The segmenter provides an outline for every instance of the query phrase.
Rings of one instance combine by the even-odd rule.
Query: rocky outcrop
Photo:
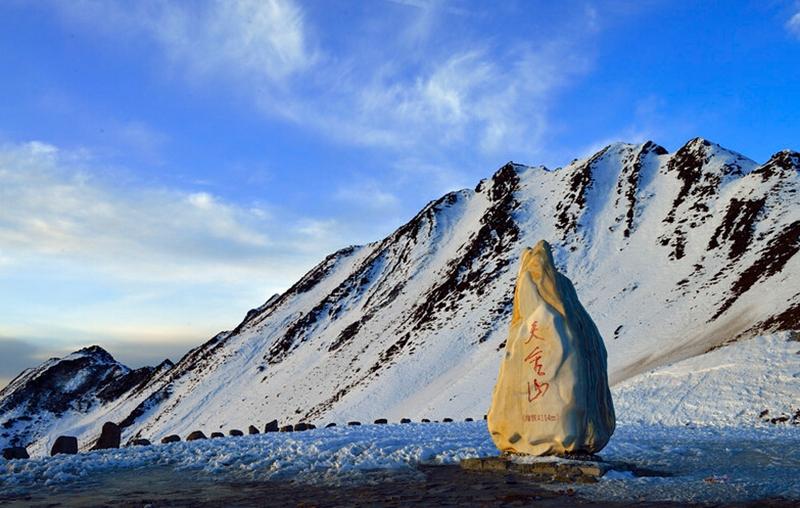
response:
[[[533,455],[568,454],[595,454],[607,444],[615,428],[615,415],[607,378],[607,355],[603,340],[590,316],[583,307],[571,282],[555,269],[550,245],[541,240],[533,249],[527,249],[522,253],[514,300],[514,304],[505,353],[492,397],[492,402],[488,417],[488,428],[494,442],[501,451]]]
[[[172,434],[174,435],[168,435],[161,439],[161,443],[163,444],[167,444],[171,443],[180,442],[181,440],[180,436],[176,435]]]
[[[265,426],[264,432],[267,433],[274,432],[278,432],[279,430],[279,425],[277,420],[273,420],[268,423]]]
[[[78,441],[76,437],[72,436],[59,436],[55,441],[50,451],[50,455],[53,456],[60,454],[78,454]]]

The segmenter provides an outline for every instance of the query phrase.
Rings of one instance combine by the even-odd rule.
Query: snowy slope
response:
[[[800,426],[800,338],[785,332],[736,342],[710,352],[644,373],[616,385],[612,390],[620,423],[675,426],[694,425],[725,427],[744,425],[749,426],[778,426],[783,427]]]
[[[555,170],[509,163],[472,189],[451,193],[427,205],[412,220],[381,241],[332,253],[287,291],[248,313],[241,325],[204,343],[135,393],[118,398],[95,414],[95,429],[106,419],[125,423],[124,439],[136,436],[159,438],[167,433],[240,428],[278,418],[282,424],[346,419],[480,417],[485,414],[507,331],[518,255],[523,247],[545,238],[553,245],[557,264],[574,283],[579,295],[606,340],[611,380],[614,384],[656,367],[695,356],[725,343],[765,333],[800,328],[800,290],[796,282],[800,269],[800,197],[798,193],[800,154],[784,150],[762,165],[705,140],[694,139],[672,154],[654,143],[610,145],[591,157]],[[87,428],[91,414],[75,428]]]

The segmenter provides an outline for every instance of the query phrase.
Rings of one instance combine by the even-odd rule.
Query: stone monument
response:
[[[603,340],[593,321],[581,304],[570,280],[556,270],[549,244],[541,240],[536,246],[523,251],[513,301],[513,310],[509,333],[487,420],[492,439],[501,452],[532,455],[589,455],[600,451],[608,442],[615,428],[615,415],[607,377],[607,355]]]

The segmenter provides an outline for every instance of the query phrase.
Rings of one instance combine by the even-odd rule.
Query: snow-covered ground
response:
[[[677,426],[686,424],[724,426],[774,425],[771,419],[786,417],[790,419],[782,425],[790,424],[800,408],[800,341],[794,340],[790,333],[779,333],[741,341],[683,361],[645,373],[618,384],[612,388],[618,421],[628,423],[660,424]]]
[[[771,417],[800,410],[800,342],[792,341],[788,334],[776,334],[738,343],[639,376],[614,388],[619,425],[610,443],[600,454],[605,461],[625,463],[657,472],[655,476],[638,477],[622,468],[610,471],[598,484],[573,486],[579,495],[601,500],[707,502],[762,499],[773,497],[800,500],[800,428],[790,420],[773,424],[758,415],[767,408]],[[360,481],[377,468],[414,476],[418,464],[456,464],[463,458],[497,455],[484,421],[470,422],[342,426],[299,433],[281,433],[90,452],[77,455],[3,462],[0,466],[0,489],[8,495],[51,489],[52,493],[118,469],[166,467],[203,481],[291,480],[300,484],[336,484]]]
[[[92,452],[76,455],[7,462],[0,478],[0,486],[6,495],[41,492],[43,486],[55,493],[115,470],[166,466],[182,472],[182,477],[203,482],[210,481],[292,480],[299,484],[336,484],[356,482],[378,468],[414,475],[416,464],[457,464],[461,458],[497,455],[483,421],[454,423],[369,425],[315,430],[302,433],[284,433]],[[637,477],[623,468],[611,471],[596,485],[573,485],[579,495],[595,499],[703,502],[763,499],[769,497],[800,498],[800,431],[787,427],[758,429],[694,427],[657,427],[641,425],[621,425],[601,456],[608,462],[621,462],[656,471],[656,476]],[[552,484],[551,489],[565,488],[563,484]]]

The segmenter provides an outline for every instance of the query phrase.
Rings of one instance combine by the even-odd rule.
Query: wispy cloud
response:
[[[353,30],[343,37],[351,51],[344,56],[329,48],[330,33],[325,38],[309,20],[304,8],[291,0],[239,0],[169,4],[157,2],[129,3],[64,2],[61,6],[66,18],[117,35],[143,36],[155,44],[173,67],[185,70],[190,80],[226,85],[249,96],[264,113],[288,119],[344,143],[402,150],[421,149],[433,156],[458,147],[477,147],[485,153],[505,152],[510,145],[520,152],[530,153],[540,149],[554,92],[588,69],[587,51],[572,44],[580,30],[564,30],[564,36],[540,41],[528,34],[510,35],[502,43],[492,38],[434,38],[434,34],[448,32],[447,21],[470,13],[444,2],[400,1],[393,6],[404,15],[382,17],[380,30]],[[586,8],[571,25],[592,31],[598,22],[598,13]]]
[[[797,12],[793,14],[789,20],[787,21],[786,26],[787,30],[793,35],[798,38],[800,38],[800,7]]]
[[[48,256],[95,268],[122,278],[134,277],[166,280],[237,281],[258,274],[273,274],[280,285],[291,283],[290,277],[299,275],[323,253],[335,247],[334,240],[320,245],[320,235],[306,236],[302,227],[286,227],[294,222],[300,226],[307,217],[277,216],[262,206],[230,204],[208,192],[191,192],[149,187],[129,182],[120,185],[103,178],[103,169],[85,152],[64,151],[40,141],[0,147],[0,201],[11,204],[0,211],[0,243],[6,271],[32,256]]]

